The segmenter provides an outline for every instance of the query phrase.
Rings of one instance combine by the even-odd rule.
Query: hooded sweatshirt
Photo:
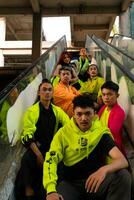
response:
[[[92,152],[98,144],[105,133],[106,134],[110,134],[111,136],[109,129],[102,126],[97,117],[92,123],[92,125],[89,130],[85,131],[86,132],[81,131],[75,123],[73,117],[68,124],[67,124],[57,132],[52,141],[50,149],[46,156],[44,164],[43,177],[43,182],[44,186],[47,191],[47,193],[56,191],[57,178],[57,166],[60,161],[63,160],[64,165],[67,167],[71,167],[81,162],[82,160],[87,159]]]

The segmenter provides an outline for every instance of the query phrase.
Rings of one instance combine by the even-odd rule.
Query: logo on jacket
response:
[[[82,139],[81,137],[78,141],[78,145],[79,144],[83,147],[87,146],[88,142],[87,139],[82,137]]]

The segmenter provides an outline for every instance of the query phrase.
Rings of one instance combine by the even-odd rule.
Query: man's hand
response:
[[[46,198],[46,200],[64,200],[62,196],[55,192],[48,194]]]
[[[105,167],[101,167],[100,169],[90,175],[87,180],[85,186],[85,190],[86,188],[87,192],[97,192],[99,187],[105,178],[107,173],[106,169]]]

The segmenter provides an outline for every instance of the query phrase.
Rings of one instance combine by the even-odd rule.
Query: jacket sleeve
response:
[[[43,183],[45,190],[46,188],[47,193],[54,192],[56,191],[57,179],[58,179],[57,174],[57,167],[58,163],[62,160],[63,156],[63,152],[62,135],[62,130],[60,129],[56,134],[53,139],[51,145],[49,152],[46,153],[45,161],[43,167]]]
[[[61,124],[62,124],[63,127],[70,119],[66,113],[59,107],[55,107],[57,108],[57,112],[56,115],[58,116],[56,116]]]
[[[100,78],[98,82],[99,87],[98,96],[98,97],[102,96],[101,87],[104,83],[106,81],[102,78]]]
[[[36,131],[36,127],[37,115],[33,114],[33,110],[31,108],[27,110],[24,115],[23,122],[23,131],[21,136],[21,140],[23,144],[27,146],[28,145],[34,140],[34,132]]]

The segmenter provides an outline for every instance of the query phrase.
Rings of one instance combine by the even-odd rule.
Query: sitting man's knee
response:
[[[117,172],[117,173],[120,183],[122,183],[124,185],[125,184],[127,186],[131,186],[131,176],[128,170],[127,169],[123,169]]]

